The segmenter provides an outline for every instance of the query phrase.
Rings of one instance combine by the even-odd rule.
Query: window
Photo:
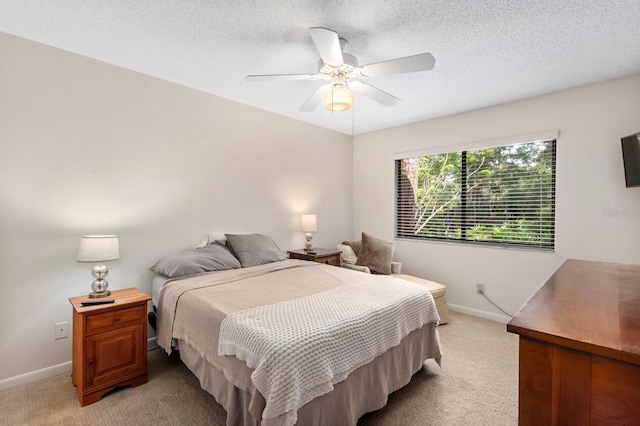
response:
[[[396,159],[396,212],[395,231],[396,237],[426,240],[441,240],[507,246],[530,247],[552,250],[554,246],[555,224],[555,173],[556,139],[550,139],[494,147]]]

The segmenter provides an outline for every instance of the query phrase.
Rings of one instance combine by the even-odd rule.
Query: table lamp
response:
[[[301,230],[305,233],[306,237],[306,241],[304,250],[307,252],[313,251],[312,233],[317,231],[317,216],[314,214],[307,215],[301,215]]]
[[[102,262],[115,260],[120,258],[118,235],[84,235],[81,240],[77,258],[77,262],[97,262],[92,271],[92,274],[95,279],[91,286],[93,291],[89,294],[89,298],[98,298],[110,295],[110,290],[108,290],[108,282],[104,279],[108,274],[108,268]]]

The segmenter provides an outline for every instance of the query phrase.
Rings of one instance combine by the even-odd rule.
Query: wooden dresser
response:
[[[147,382],[147,301],[152,298],[135,288],[114,290],[108,298],[115,299],[114,303],[82,307],[81,302],[88,299],[86,295],[69,299],[73,307],[73,357],[72,380],[77,389],[81,406],[96,402],[105,394],[119,386],[137,386]]]
[[[519,311],[507,325],[507,331],[520,335],[519,350],[519,425],[640,425],[640,266],[587,261],[567,260]]]

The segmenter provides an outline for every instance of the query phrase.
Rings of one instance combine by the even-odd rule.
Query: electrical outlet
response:
[[[476,286],[476,290],[477,294],[481,294],[480,295],[484,294],[485,290],[485,285],[483,284],[477,284]]]
[[[60,322],[55,324],[54,339],[59,339],[68,337],[68,322]]]

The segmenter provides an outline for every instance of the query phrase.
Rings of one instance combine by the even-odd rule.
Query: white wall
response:
[[[92,265],[75,262],[81,234],[110,233],[120,234],[121,260],[108,263],[110,288],[117,289],[135,286],[150,294],[151,273],[146,269],[163,255],[195,246],[208,231],[255,232],[270,234],[283,250],[303,247],[305,237],[299,230],[300,213],[317,213],[319,232],[313,239],[317,247],[331,247],[352,233],[352,138],[120,68],[0,33],[0,381],[71,361],[71,338],[54,340],[54,323],[72,319],[68,298],[89,293]]]
[[[510,313],[515,313],[558,267],[565,259],[570,258],[640,264],[640,188],[625,188],[620,138],[640,131],[640,75],[628,78],[589,86],[461,114],[422,122],[360,136],[354,138],[354,239],[363,231],[389,239],[394,237],[394,153],[440,146],[453,146],[476,141],[488,140],[558,129],[560,133],[557,144],[556,250],[554,254],[546,253],[427,242],[396,241],[396,258],[404,263],[403,272],[432,279],[447,285],[447,301],[463,311],[499,319],[502,314],[474,291],[477,283],[486,284],[486,294]],[[631,211],[631,216],[606,216],[604,210]]]

